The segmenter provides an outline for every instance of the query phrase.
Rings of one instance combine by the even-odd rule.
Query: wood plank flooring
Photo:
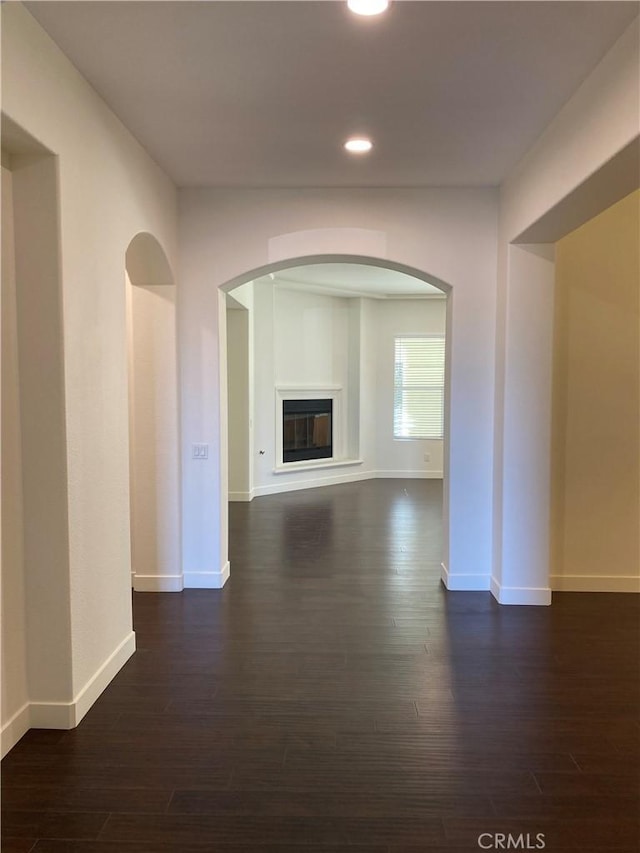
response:
[[[509,833],[532,850],[542,832],[546,851],[639,851],[639,598],[631,595],[556,594],[551,608],[499,607],[488,593],[447,593],[438,582],[441,553],[441,486],[437,481],[379,480],[255,499],[251,504],[231,504],[231,579],[224,590],[133,596],[138,650],[75,731],[30,731],[2,763],[3,849],[6,853],[381,853],[468,853],[479,850],[480,833]]]

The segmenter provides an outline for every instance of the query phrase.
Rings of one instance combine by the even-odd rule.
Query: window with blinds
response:
[[[443,437],[444,377],[445,340],[443,336],[395,337],[394,406],[394,438],[407,439],[438,439]]]

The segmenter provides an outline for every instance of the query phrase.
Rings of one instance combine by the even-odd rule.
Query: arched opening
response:
[[[176,345],[176,284],[163,248],[151,234],[141,233],[134,237],[126,251],[126,285],[129,395],[130,478],[132,587],[137,591],[180,591],[182,587],[180,544],[180,473],[178,435],[178,387]]]
[[[429,480],[430,500],[442,501],[442,548],[433,573],[439,578],[448,561],[448,466],[449,388],[451,287],[437,278],[407,266],[367,256],[343,255],[314,255],[277,262],[234,279],[220,288],[226,296],[220,311],[221,413],[228,413],[228,423],[220,423],[224,446],[221,450],[222,479],[221,509],[226,515],[227,501],[249,501],[258,496],[368,480],[394,480],[408,501],[409,493],[401,487],[404,479],[416,492],[419,480]],[[442,436],[420,435],[407,429],[403,435],[398,419],[403,397],[393,366],[400,345],[437,342],[443,344],[445,365],[441,395]],[[313,405],[329,401],[330,415],[319,416],[332,427],[331,450],[321,455],[329,458],[285,460],[288,397],[300,410],[309,399]],[[400,506],[396,503],[391,515],[401,524]]]

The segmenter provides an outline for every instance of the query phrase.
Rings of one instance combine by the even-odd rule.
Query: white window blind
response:
[[[422,439],[443,437],[444,371],[445,340],[443,336],[416,336],[412,337],[395,337],[394,406],[394,438],[411,438]]]

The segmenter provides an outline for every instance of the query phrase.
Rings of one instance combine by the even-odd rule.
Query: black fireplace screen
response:
[[[328,458],[333,456],[332,439],[332,417],[333,399],[314,399],[312,400],[283,400],[283,463]]]

